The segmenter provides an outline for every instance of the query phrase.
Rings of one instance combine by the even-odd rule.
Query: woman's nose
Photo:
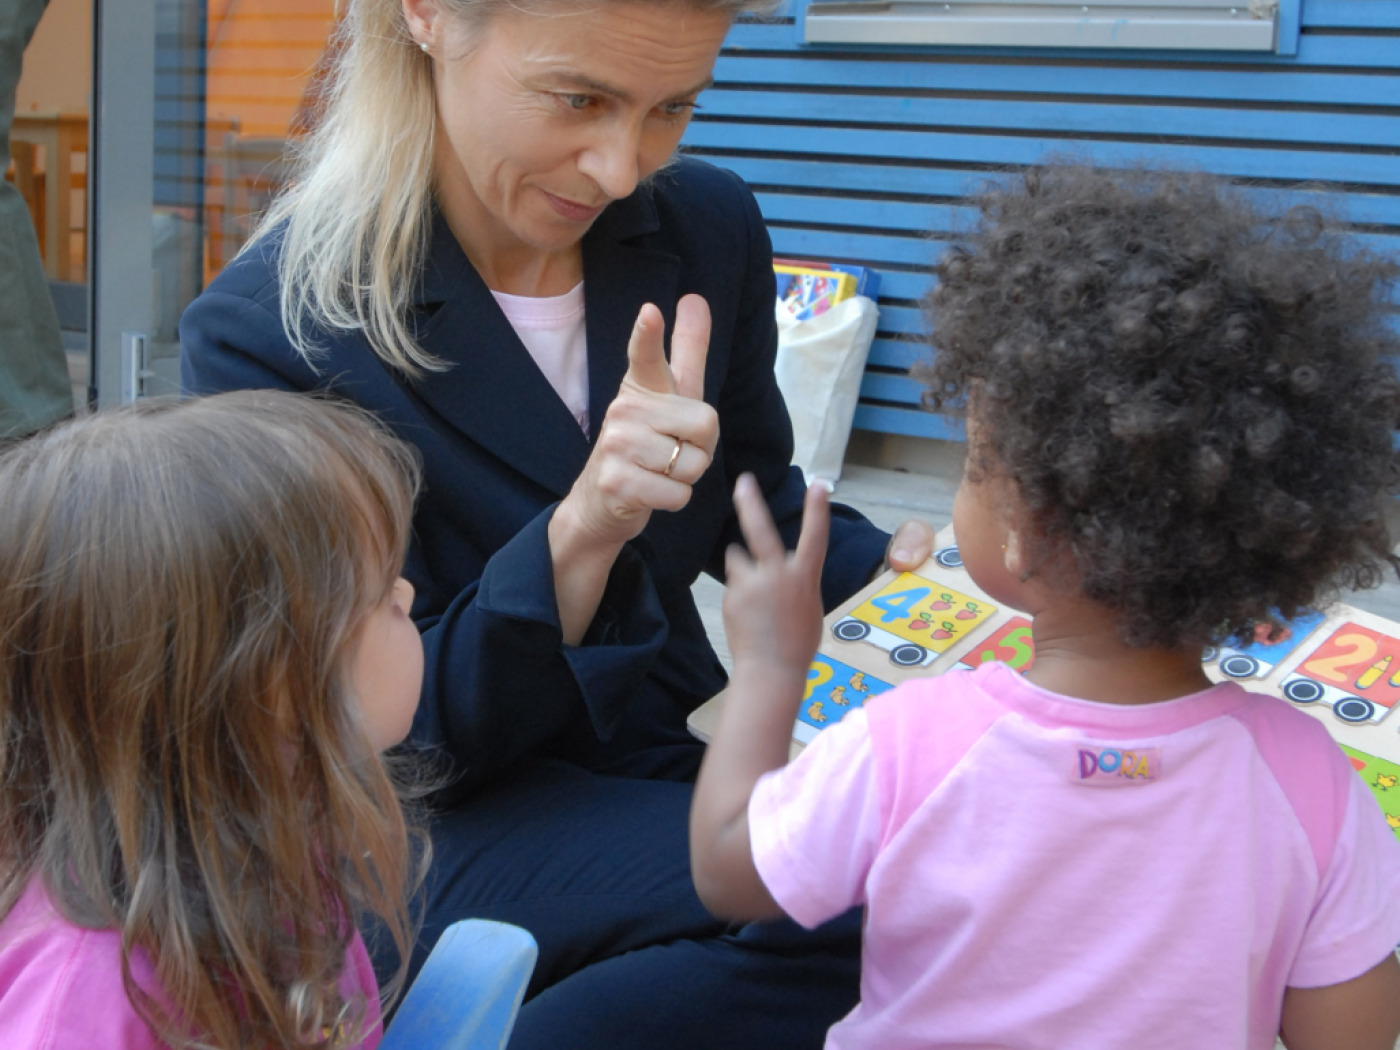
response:
[[[599,186],[609,199],[616,200],[631,195],[639,180],[640,162],[640,132],[630,128],[614,126],[601,130],[598,138],[583,151],[579,159],[579,170]]]

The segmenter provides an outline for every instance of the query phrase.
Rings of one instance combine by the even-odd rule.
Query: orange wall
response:
[[[91,58],[91,0],[51,0],[24,55],[21,78],[17,90],[16,107],[18,112],[88,112],[89,102]]]
[[[334,19],[334,0],[210,0],[208,14],[208,115],[214,119],[237,119],[241,136],[283,137],[298,106],[309,74],[323,50]],[[17,109],[21,112],[48,111],[89,111],[91,51],[91,0],[51,0],[26,53],[17,95]]]
[[[241,137],[284,137],[305,91],[308,76],[325,46],[334,18],[334,0],[210,0],[208,23],[207,113],[211,120],[236,119]]]

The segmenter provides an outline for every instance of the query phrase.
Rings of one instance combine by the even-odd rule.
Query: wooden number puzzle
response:
[[[991,659],[999,660],[1024,673],[1034,657],[1029,620],[1016,612],[998,608],[977,587],[963,567],[950,526],[938,532],[935,554],[913,573],[885,572],[825,617],[822,641],[811,667],[793,735],[792,755],[849,712],[908,678],[971,668]],[[1326,611],[1302,614],[1279,631],[1263,630],[1248,644],[1209,649],[1203,655],[1204,668],[1213,681],[1236,679],[1252,691],[1273,694],[1322,721],[1379,801],[1388,823],[1400,838],[1400,714],[1392,713],[1400,703],[1400,624],[1343,604]],[[722,693],[692,714],[689,723],[694,735],[708,741],[724,697]]]
[[[1032,665],[1034,653],[1031,632],[1031,622],[1023,616],[1013,616],[983,642],[974,646],[956,665],[959,669],[971,669],[990,660],[999,660],[1007,664],[1013,669],[1023,673]]]
[[[975,584],[962,565],[950,526],[938,532],[934,554],[913,573],[885,572],[826,616],[819,650],[809,671],[806,690],[794,728],[792,750],[794,755],[823,729],[838,722],[846,713],[910,677],[936,674],[991,659],[1002,659],[1023,672],[1032,658],[1028,620],[996,606]],[[723,694],[692,713],[689,722],[692,733],[708,741]]]

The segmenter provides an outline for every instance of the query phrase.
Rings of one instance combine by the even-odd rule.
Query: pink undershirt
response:
[[[524,297],[492,290],[492,295],[538,366],[586,434],[589,430],[588,412],[589,408],[583,281],[562,295],[549,297]]]

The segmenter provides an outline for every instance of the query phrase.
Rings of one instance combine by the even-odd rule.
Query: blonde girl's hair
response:
[[[339,987],[357,917],[377,916],[405,960],[409,953],[410,839],[394,782],[368,738],[347,674],[361,624],[388,592],[402,565],[419,473],[414,454],[360,411],[303,395],[245,390],[189,402],[148,403],[71,422],[0,454],[0,915],[38,878],[56,908],[74,924],[120,930],[124,985],[135,1008],[171,1047],[251,1048],[347,1045],[361,1036],[367,1003],[346,999]],[[130,957],[139,950],[153,963],[157,988],[133,980]]]
[[[249,248],[273,230],[284,228],[278,265],[282,324],[294,347],[314,366],[318,355],[316,332],[361,331],[382,360],[412,376],[447,367],[417,344],[408,308],[425,258],[431,225],[436,107],[432,62],[410,35],[400,0],[349,0],[329,50],[333,58],[320,94],[310,106],[318,115],[314,130],[299,146],[291,186],[272,204]],[[540,14],[598,3],[651,3],[657,0],[436,0],[447,15],[469,25],[483,22],[502,9]],[[773,8],[775,0],[658,0],[703,10],[764,11]]]

